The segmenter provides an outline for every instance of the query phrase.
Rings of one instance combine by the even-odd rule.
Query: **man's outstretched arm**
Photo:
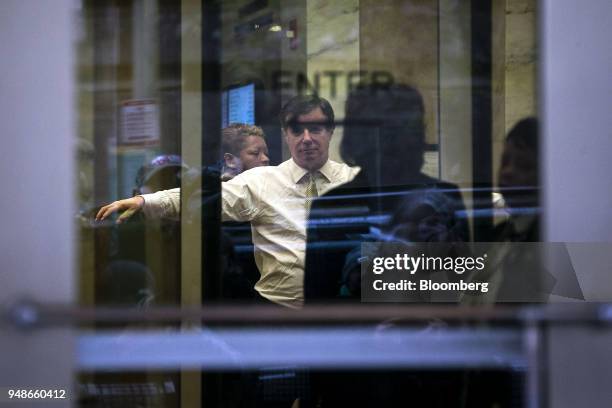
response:
[[[134,214],[140,211],[144,205],[144,199],[141,195],[116,201],[102,207],[96,215],[96,221],[102,221],[111,215],[116,212],[121,212],[116,222],[121,223],[128,219]]]
[[[147,217],[157,218],[166,217],[177,217],[180,213],[180,188],[160,191],[155,193],[142,195],[116,201],[102,207],[98,212],[95,220],[100,221],[105,219],[116,212],[121,212],[116,223],[122,223],[136,213],[142,210]]]

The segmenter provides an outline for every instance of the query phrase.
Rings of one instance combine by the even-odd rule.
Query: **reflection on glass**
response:
[[[461,254],[474,241],[537,242],[539,221],[537,144],[522,137],[536,117],[536,1],[510,1],[482,5],[448,0],[226,1],[83,1],[79,13],[79,141],[78,145],[79,297],[82,305],[142,308],[163,305],[183,306],[214,302],[299,309],[312,303],[362,301],[363,242],[450,243],[449,257]],[[267,367],[216,378],[224,384],[202,398],[228,401],[228,405],[287,406],[294,404],[329,406],[349,401],[429,401],[432,405],[499,404],[520,400],[520,373],[505,370],[468,373],[407,371],[395,373],[366,371],[315,373],[294,367]],[[173,396],[138,402],[150,406],[198,405],[183,390],[201,389],[199,373],[87,373],[81,380],[82,393],[93,401],[107,389],[134,388],[134,398],[150,391]],[[505,297],[498,291],[487,299],[458,296],[451,301],[475,304],[498,302]],[[476,278],[498,280],[516,266],[500,255],[498,273]],[[204,374],[204,389],[217,381]],[[397,393],[403,386],[410,390],[410,399]],[[421,328],[435,331],[439,321]]]

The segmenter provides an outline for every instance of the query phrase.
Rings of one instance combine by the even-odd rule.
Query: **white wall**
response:
[[[73,233],[75,193],[74,184],[74,94],[73,39],[75,6],[73,0],[36,1],[2,0],[0,4],[0,174],[0,183],[3,193],[0,203],[0,307],[25,296],[37,301],[68,302],[74,300]],[[70,332],[65,329],[44,330],[29,332],[17,331],[0,319],[0,387],[41,387],[69,389],[72,379],[71,369],[73,362]]]
[[[545,237],[548,241],[567,242],[612,242],[612,48],[609,43],[612,36],[612,3],[608,0],[543,0],[540,25],[542,42],[541,73],[541,107],[544,136],[543,171]],[[548,374],[549,406],[562,408],[579,406],[598,407],[609,406],[612,395],[607,379],[612,377],[612,331],[603,327],[591,328],[564,326],[550,329],[548,340]],[[612,277],[610,273],[612,262],[612,245],[598,244],[570,245],[570,252],[578,277],[587,300],[612,301]]]
[[[612,3],[608,0],[547,0],[543,2],[542,39],[541,96],[544,137],[544,167],[545,231],[548,241],[612,242],[612,48],[610,44],[612,29],[609,23],[612,19]]]

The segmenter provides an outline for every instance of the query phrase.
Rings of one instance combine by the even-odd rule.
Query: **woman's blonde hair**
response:
[[[222,129],[222,153],[229,153],[235,156],[239,156],[240,152],[244,147],[247,136],[256,136],[266,139],[263,130],[258,126],[244,124],[238,123],[234,123]]]

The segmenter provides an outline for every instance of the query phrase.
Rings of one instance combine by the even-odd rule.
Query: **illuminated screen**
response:
[[[232,88],[222,93],[222,127],[225,127],[233,123],[241,123],[255,125],[255,89],[254,84],[249,84],[243,86]]]

